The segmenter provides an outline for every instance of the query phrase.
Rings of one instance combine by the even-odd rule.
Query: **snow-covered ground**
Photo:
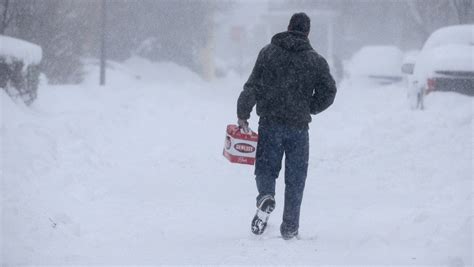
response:
[[[250,221],[254,213],[256,191],[252,167],[230,164],[221,155],[226,124],[235,123],[235,103],[243,83],[243,79],[232,77],[210,83],[201,81],[198,76],[173,64],[154,64],[135,58],[123,64],[111,64],[106,88],[97,86],[96,69],[80,86],[42,86],[38,100],[29,108],[12,102],[1,90],[1,198],[2,204],[1,263],[6,265],[35,264],[318,264],[472,265],[473,261],[472,114],[473,98],[451,93],[435,93],[426,97],[426,111],[410,111],[406,99],[406,90],[398,85],[375,88],[352,88],[342,84],[333,107],[313,120],[310,131],[311,150],[309,175],[303,205],[299,240],[284,241],[279,236],[283,198],[283,178],[278,180],[277,210],[271,216],[267,232],[259,238],[250,233]],[[251,127],[258,127],[255,114],[251,120]]]

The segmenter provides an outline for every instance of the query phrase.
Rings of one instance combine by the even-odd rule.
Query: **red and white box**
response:
[[[254,165],[255,163],[256,152],[258,139],[258,134],[252,131],[249,133],[243,133],[240,128],[236,125],[228,125],[227,128],[223,154],[230,162],[234,163]]]

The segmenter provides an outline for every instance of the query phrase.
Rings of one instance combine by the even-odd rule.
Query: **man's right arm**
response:
[[[238,119],[245,120],[250,119],[250,114],[252,110],[256,103],[256,95],[258,88],[262,85],[263,62],[263,53],[265,48],[260,51],[252,72],[248,80],[245,84],[243,90],[240,95],[237,102],[237,113]]]
[[[335,82],[333,78],[330,73],[329,65],[324,58],[320,57],[319,59],[320,61],[318,65],[319,66],[315,82],[315,86],[314,93],[311,99],[310,112],[314,115],[319,113],[331,106],[334,101],[337,90]]]

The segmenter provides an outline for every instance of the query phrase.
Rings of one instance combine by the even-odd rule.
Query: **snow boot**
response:
[[[257,204],[257,210],[255,215],[252,220],[251,224],[251,228],[252,232],[256,235],[260,235],[265,231],[269,217],[270,213],[274,210],[275,206],[275,200],[273,196],[269,195],[264,195]]]
[[[280,231],[281,235],[284,240],[289,240],[296,237],[297,239],[298,237],[298,230],[291,230],[287,228],[284,224],[283,222],[280,227]]]
[[[282,238],[285,240],[289,240],[296,237],[297,239],[298,237],[298,231],[296,230],[297,231],[289,232],[281,232]]]

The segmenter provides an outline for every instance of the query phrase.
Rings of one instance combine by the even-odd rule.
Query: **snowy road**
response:
[[[450,93],[435,93],[426,98],[427,111],[409,111],[403,87],[361,88],[341,84],[335,105],[314,120],[310,127],[310,167],[302,210],[300,240],[284,241],[279,236],[283,198],[283,179],[278,180],[277,210],[271,216],[267,232],[261,237],[252,236],[249,226],[254,210],[256,190],[251,167],[230,164],[221,155],[226,124],[235,122],[235,103],[243,80],[231,78],[210,83],[202,82],[194,75],[173,65],[154,65],[134,59],[124,67],[117,65],[111,75],[109,87],[101,88],[91,84],[97,80],[92,76],[81,86],[42,86],[38,100],[32,108],[14,105],[1,91],[2,250],[2,264],[324,264],[471,265],[473,261],[472,114],[472,98]],[[254,114],[250,125],[256,128],[257,119]]]

